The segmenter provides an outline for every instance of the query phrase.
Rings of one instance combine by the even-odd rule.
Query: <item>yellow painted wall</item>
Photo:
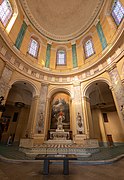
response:
[[[99,139],[97,140],[102,141],[100,129],[99,120],[99,116],[96,109],[92,110],[92,116],[93,126],[94,138]]]
[[[114,142],[124,142],[123,131],[122,127],[121,126],[120,121],[118,117],[117,112],[107,112],[108,119],[108,123],[103,123],[105,124],[106,134],[111,134]]]
[[[89,61],[90,63],[91,64],[96,61],[101,54],[102,52],[102,48],[100,40],[95,25],[93,25],[88,32],[83,35],[76,41],[77,49],[77,62],[79,67],[86,67],[89,65]],[[26,55],[28,61],[28,59],[30,59],[34,66],[36,62],[36,66],[42,67],[45,65],[46,55],[47,40],[44,38],[30,25],[27,29],[23,40],[22,43],[20,50],[22,53],[22,54]],[[53,70],[57,71],[69,69],[73,68],[71,47],[71,43],[64,44],[66,45],[68,49],[66,53],[68,54],[66,55],[67,61],[67,65],[65,66],[56,66],[56,52],[55,47],[56,49],[59,44],[60,43],[52,43],[51,51],[50,64],[50,68]],[[105,11],[105,7],[104,7],[100,15],[100,20],[102,28],[108,44],[110,44],[114,35],[116,31],[116,29],[112,23],[115,24],[111,16],[106,16],[104,15]],[[30,38],[32,34],[35,35],[36,33],[36,37],[39,37],[40,41],[40,47],[38,58],[34,58],[29,55],[27,55],[28,47],[30,42]],[[10,39],[15,43],[17,37],[21,27],[24,17],[22,13],[20,7],[19,10],[19,14],[16,20],[14,25],[11,30],[9,34]],[[93,42],[94,46],[95,54],[90,57],[86,59],[84,53],[83,47],[83,43],[82,39],[86,39],[84,37],[90,36],[88,35],[91,35]],[[122,2],[123,4],[123,0],[122,0]],[[43,47],[42,45],[43,43]]]
[[[13,43],[15,44],[16,39],[21,28],[23,21],[24,17],[19,7],[18,8],[19,13],[13,26],[12,27],[11,32],[10,30],[9,36]]]

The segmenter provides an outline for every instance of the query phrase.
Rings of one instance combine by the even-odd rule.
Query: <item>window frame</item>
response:
[[[7,10],[11,11],[9,12],[9,14],[6,16],[5,20],[3,21],[2,18],[0,18],[0,21],[4,27],[7,27],[8,23],[9,23],[12,17],[14,12],[12,6],[9,0],[2,0],[1,4],[0,5],[2,5],[3,2],[6,1],[6,2],[9,6],[7,6],[8,8]],[[4,13],[4,16],[6,13]],[[6,12],[6,11],[5,11]]]
[[[27,53],[32,57],[36,59],[38,58],[39,51],[40,47],[40,44],[37,38],[33,37],[32,38],[31,36],[30,41],[28,48],[28,52]],[[38,45],[36,51],[36,55],[34,55],[30,52],[30,48],[34,50],[31,46],[33,40],[37,42]]]
[[[91,37],[87,38],[86,38],[83,44],[83,47],[84,51],[85,59],[87,59],[94,55],[95,53],[94,45]],[[86,47],[86,43],[90,40],[91,41],[93,52],[92,54],[88,56],[87,54]]]
[[[115,0],[112,6],[111,13],[111,15],[116,25],[119,26],[121,23],[123,19],[124,15],[124,13],[121,11],[123,14],[122,18],[121,19],[119,23],[118,16],[117,15],[119,11],[118,11],[116,15],[114,12],[114,11],[117,6],[118,1],[123,9],[124,8],[122,4],[119,0]],[[120,9],[119,8],[119,10],[120,10]]]
[[[57,48],[56,57],[56,66],[66,66],[67,65],[66,62],[66,50],[63,48],[59,48],[58,50]],[[64,53],[64,64],[62,64],[58,63],[59,53],[59,51],[63,51]]]

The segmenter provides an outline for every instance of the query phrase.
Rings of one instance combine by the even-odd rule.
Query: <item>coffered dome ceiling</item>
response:
[[[79,37],[81,35],[82,35],[93,22],[98,15],[103,5],[104,0],[20,0],[20,2],[27,17],[35,28],[43,35],[49,39],[57,41],[65,41],[72,40]]]

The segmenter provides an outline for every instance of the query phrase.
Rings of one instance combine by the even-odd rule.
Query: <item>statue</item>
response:
[[[79,134],[82,134],[83,127],[82,118],[79,112],[78,111],[77,118],[77,122],[78,128],[77,129]]]
[[[38,134],[40,134],[42,129],[43,119],[43,113],[41,112],[38,122]]]
[[[58,115],[57,122],[58,120],[57,125],[57,130],[63,130],[63,123],[62,122],[65,118],[65,117],[62,111],[60,111]]]

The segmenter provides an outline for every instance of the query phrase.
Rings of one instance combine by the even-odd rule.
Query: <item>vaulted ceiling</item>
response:
[[[35,28],[47,37],[58,40],[68,40],[73,39],[81,35],[93,22],[98,15],[103,4],[104,0],[35,0],[37,1],[31,0],[20,0],[21,4],[26,15]]]

